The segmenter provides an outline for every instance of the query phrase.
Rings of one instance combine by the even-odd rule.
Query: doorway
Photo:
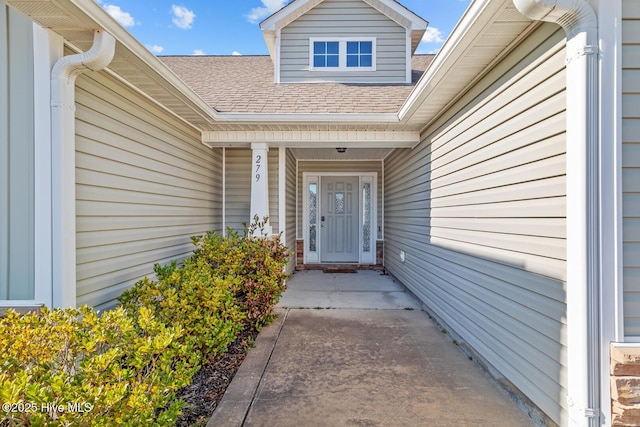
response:
[[[304,173],[303,212],[305,250],[304,251],[304,263],[324,263],[375,264],[376,220],[376,191],[377,173],[332,173],[310,174]]]

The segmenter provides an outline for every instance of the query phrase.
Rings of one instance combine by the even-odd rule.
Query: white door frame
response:
[[[337,176],[359,176],[358,191],[358,232],[359,264],[376,264],[377,218],[378,203],[377,194],[377,172],[303,172],[303,189],[301,193],[303,200],[303,213],[302,217],[303,227],[304,251],[304,264],[321,263],[321,242],[319,226],[320,222],[322,177]],[[364,253],[363,249],[363,209],[362,211],[363,199],[362,189],[364,183],[371,183],[371,227],[369,251]],[[317,185],[316,202],[316,251],[310,251],[309,226],[309,206],[307,192],[309,185],[314,183]]]

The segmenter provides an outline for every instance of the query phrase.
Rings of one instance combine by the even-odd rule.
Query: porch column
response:
[[[250,208],[251,216],[249,222],[252,222],[256,214],[260,220],[269,216],[269,194],[268,171],[268,156],[269,146],[265,143],[251,143],[252,153],[251,188],[251,204]],[[273,231],[268,220],[263,230],[267,235],[271,235]],[[256,234],[260,234],[260,230],[256,230]]]

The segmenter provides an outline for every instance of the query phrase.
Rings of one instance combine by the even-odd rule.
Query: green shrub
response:
[[[0,321],[0,354],[4,355],[0,369],[0,402],[10,405],[1,408],[2,425],[79,425],[108,426],[116,424],[138,426],[173,425],[183,403],[175,398],[175,391],[189,384],[198,364],[197,356],[190,345],[179,342],[184,330],[179,326],[166,326],[157,320],[149,310],[141,308],[136,325],[122,307],[100,315],[91,308],[83,307],[79,309],[43,309],[41,313],[21,315],[10,309]]]
[[[204,356],[212,358],[224,351],[243,327],[259,329],[272,320],[274,307],[285,288],[287,253],[279,237],[264,237],[264,223],[256,221],[249,227],[245,227],[243,235],[230,231],[226,238],[212,232],[193,240],[196,247],[192,256],[180,267],[174,262],[164,266],[154,265],[157,281],[144,278],[119,298],[122,306],[99,316],[92,308],[44,310],[39,314],[20,315],[10,309],[0,321],[0,402],[11,406],[2,408],[0,425],[160,426],[173,425],[184,403],[175,397],[175,392],[190,383]]]
[[[167,325],[181,325],[185,332],[183,339],[194,343],[197,351],[210,358],[226,351],[228,345],[233,342],[237,334],[243,327],[244,314],[234,299],[234,290],[239,286],[239,278],[228,276],[223,277],[216,274],[211,265],[202,259],[190,258],[185,260],[183,267],[179,268],[175,262],[165,266],[155,265],[154,267],[158,281],[153,281],[145,278],[123,293],[119,299],[120,303],[131,313],[138,313],[141,306],[151,311],[157,319]]]
[[[249,226],[245,226],[242,235],[230,229],[227,230],[227,236],[223,237],[214,232],[210,232],[203,236],[192,238],[196,246],[192,260],[204,260],[220,275],[234,277],[240,281],[236,283],[235,292],[236,299],[246,314],[246,323],[248,327],[259,329],[272,321],[274,316],[273,311],[285,287],[286,274],[284,270],[288,260],[288,253],[286,247],[281,243],[280,236],[265,236],[264,227],[266,220],[260,222],[256,216],[253,223]]]

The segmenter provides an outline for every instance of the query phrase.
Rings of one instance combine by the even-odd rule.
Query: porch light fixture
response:
[[[347,150],[347,148],[343,147],[341,148],[336,148],[336,151],[339,153],[345,153]]]

